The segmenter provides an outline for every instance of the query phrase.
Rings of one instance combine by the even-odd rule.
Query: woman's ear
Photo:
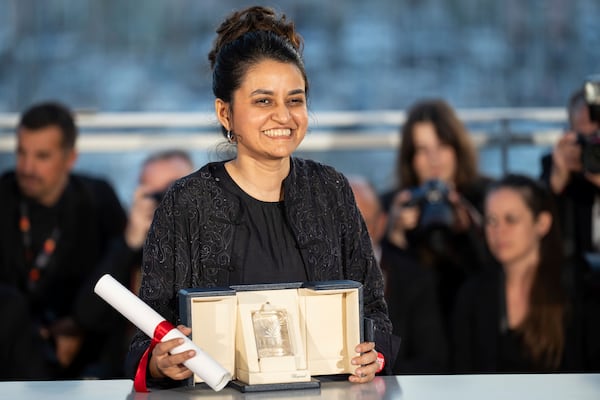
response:
[[[231,131],[232,128],[231,123],[231,118],[230,107],[229,103],[225,102],[222,100],[217,98],[215,101],[215,109],[217,117],[222,126],[228,131]]]
[[[537,218],[536,227],[536,229],[540,237],[543,237],[549,232],[553,222],[553,218],[550,212],[546,211],[542,212],[541,212]]]

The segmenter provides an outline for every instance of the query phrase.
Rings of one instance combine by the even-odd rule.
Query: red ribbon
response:
[[[146,393],[149,392],[146,383],[146,374],[149,357],[150,354],[154,348],[168,332],[175,328],[169,321],[165,320],[158,324],[154,331],[154,334],[152,339],[150,345],[143,355],[138,365],[134,381],[134,388],[136,392],[142,392]]]
[[[376,362],[377,362],[379,366],[376,372],[377,373],[381,372],[385,366],[385,358],[383,354],[379,352],[377,352],[377,357]]]

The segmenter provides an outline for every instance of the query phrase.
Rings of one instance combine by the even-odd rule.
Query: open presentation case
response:
[[[343,280],[308,283],[292,283],[230,286],[226,288],[200,289],[184,289],[179,292],[179,307],[182,323],[192,328],[192,341],[227,369],[233,376],[232,385],[242,391],[254,391],[293,388],[312,388],[321,385],[315,376],[350,374],[358,367],[351,364],[351,359],[357,355],[353,349],[363,341],[363,319],[362,286],[359,282]],[[190,381],[191,386],[202,381],[195,375]]]

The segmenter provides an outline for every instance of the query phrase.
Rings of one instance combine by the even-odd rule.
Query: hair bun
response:
[[[208,56],[212,68],[213,67],[218,53],[223,46],[234,41],[247,33],[255,31],[270,31],[285,39],[301,54],[303,46],[303,38],[297,33],[293,22],[287,20],[285,14],[278,16],[276,12],[271,8],[259,6],[253,6],[242,10],[234,12],[223,21],[216,31],[217,36],[214,42],[213,47]]]

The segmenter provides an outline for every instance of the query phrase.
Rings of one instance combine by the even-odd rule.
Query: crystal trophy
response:
[[[260,310],[252,312],[252,320],[257,349],[259,358],[288,356],[293,355],[289,334],[287,312],[283,309],[277,309],[267,301]]]

